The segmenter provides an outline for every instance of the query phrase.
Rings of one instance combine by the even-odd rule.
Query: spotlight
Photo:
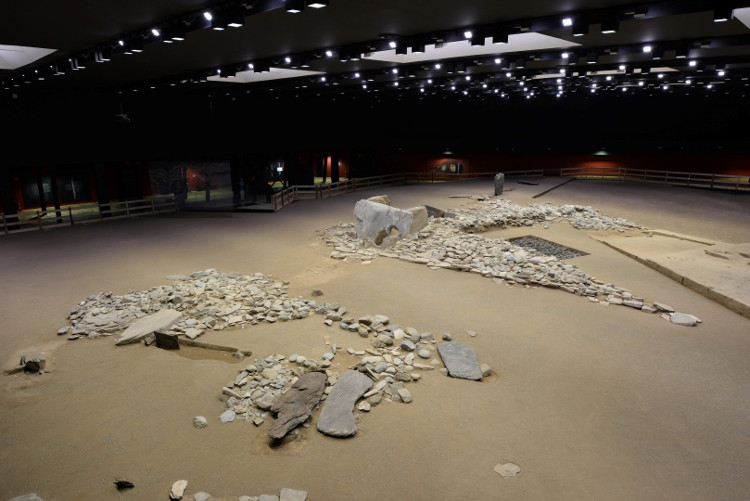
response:
[[[653,49],[654,48],[650,45],[644,45],[642,48],[642,52],[645,53],[651,53]]]
[[[442,67],[443,66],[439,63],[436,63],[434,66],[434,67],[436,70],[440,70]]]
[[[209,22],[212,21],[213,17],[212,13],[208,11],[205,11],[203,14],[204,19]]]
[[[567,27],[571,27],[573,24],[573,22],[572,18],[568,17],[563,19],[562,20],[562,26]]]
[[[468,40],[469,40],[473,37],[473,33],[471,30],[468,30],[464,31],[464,38]]]
[[[326,57],[333,57],[333,52],[330,50],[326,50],[325,53]]]
[[[317,8],[315,9],[327,7],[329,4],[329,0],[308,0],[307,2],[307,6],[313,8]]]
[[[563,52],[561,55],[562,58],[567,60],[568,58],[569,60],[569,53],[567,52]]]
[[[304,10],[305,4],[304,0],[285,0],[285,8],[286,12],[291,13],[299,13]]]
[[[695,60],[690,60],[692,61],[688,61],[690,62],[688,63],[690,67],[696,67],[697,65],[697,61]]]

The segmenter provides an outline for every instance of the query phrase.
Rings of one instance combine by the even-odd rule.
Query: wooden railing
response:
[[[437,182],[456,181],[483,178],[493,178],[500,171],[486,172],[450,173],[438,171],[432,172],[414,172],[406,173],[406,182]],[[526,170],[504,171],[505,177],[520,176],[541,177],[545,172],[540,169],[534,170]]]
[[[132,200],[102,204],[91,203],[65,207],[58,211],[53,208],[43,211],[36,211],[34,216],[4,215],[0,216],[0,222],[2,226],[2,234],[6,234],[70,226],[77,224],[135,217],[146,215],[175,211],[176,205],[173,196],[156,196],[148,199]]]
[[[625,168],[626,167],[572,167],[561,169],[560,176],[575,177],[582,179],[600,179],[644,182],[714,189],[719,189],[745,191],[750,191],[750,176],[737,176],[708,173],[684,172]]]

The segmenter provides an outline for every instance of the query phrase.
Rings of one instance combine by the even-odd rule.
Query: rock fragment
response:
[[[187,480],[179,480],[174,482],[171,489],[169,496],[172,501],[176,501],[181,500],[183,496],[188,483]]]
[[[452,341],[438,345],[438,351],[449,374],[455,378],[474,380],[482,380],[482,372],[476,354],[472,348],[461,343]]]
[[[284,395],[274,402],[270,409],[273,412],[277,413],[277,417],[269,431],[269,436],[274,439],[281,439],[291,430],[308,419],[311,415],[315,407],[320,401],[324,393],[326,382],[326,374],[319,372],[311,372],[300,377]]]
[[[336,384],[326,400],[317,423],[317,429],[324,434],[334,437],[346,437],[354,435],[357,429],[352,410],[357,400],[374,385],[368,377],[357,371],[349,370],[342,373]]]
[[[507,463],[503,464],[498,464],[494,467],[494,471],[501,475],[501,477],[506,478],[514,477],[519,474],[521,470],[520,467],[512,463]]]

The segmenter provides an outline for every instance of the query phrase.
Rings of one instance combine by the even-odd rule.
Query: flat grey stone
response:
[[[503,478],[507,478],[516,476],[522,470],[518,466],[512,463],[506,463],[504,464],[498,464],[494,467],[494,471],[501,475]]]
[[[431,352],[428,350],[424,349],[420,349],[418,352],[418,356],[421,358],[425,359],[429,359],[431,356]]]
[[[307,497],[307,492],[288,488],[282,488],[280,495],[280,501],[306,501]]]
[[[429,215],[427,209],[423,206],[411,208],[406,211],[411,212],[413,217],[410,232],[412,234],[418,233],[421,230],[428,226],[429,219]]]
[[[320,401],[324,393],[327,378],[324,372],[310,372],[299,378],[288,391],[275,401],[270,410],[277,413],[277,417],[269,431],[269,437],[276,439],[281,439],[290,431],[307,420],[311,415],[315,407]]]
[[[12,498],[8,501],[45,501],[35,493],[30,493]]]
[[[373,382],[368,377],[357,371],[347,369],[339,378],[325,402],[317,423],[317,429],[324,434],[334,437],[348,437],[354,435],[357,429],[353,413],[354,404],[363,394],[373,386]]]
[[[693,315],[678,312],[674,312],[669,314],[670,318],[670,322],[678,325],[687,326],[694,326],[698,323],[700,323],[700,319],[699,319]]]
[[[211,498],[211,494],[204,492],[199,492],[193,495],[194,501],[206,501]]]
[[[275,495],[264,494],[260,494],[259,501],[279,501],[279,497]]]
[[[478,360],[475,351],[470,347],[459,342],[452,341],[438,345],[438,351],[449,374],[455,378],[474,380],[482,380],[482,374]]]
[[[236,413],[232,410],[226,410],[225,412],[221,414],[220,419],[222,423],[226,423],[234,421],[236,417]]]
[[[400,344],[401,348],[407,351],[413,351],[416,349],[416,345],[410,340],[405,340]]]
[[[671,313],[675,311],[672,307],[666,304],[657,302],[654,302],[653,305],[659,310]]]
[[[183,316],[181,312],[168,309],[163,309],[153,314],[145,316],[134,321],[121,335],[115,342],[116,345],[122,345],[137,342],[143,337],[158,330],[167,330]]]

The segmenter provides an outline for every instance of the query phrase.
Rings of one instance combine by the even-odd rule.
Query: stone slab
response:
[[[355,204],[354,213],[357,218],[355,230],[359,238],[368,240],[379,246],[384,245],[396,240],[402,235],[409,235],[412,226],[413,216],[411,212],[387,206],[383,204],[366,200],[360,200]]]
[[[438,351],[451,377],[478,381],[482,379],[482,372],[475,351],[470,347],[461,343],[452,341],[438,345]]]
[[[357,428],[354,418],[353,409],[356,402],[361,396],[373,386],[373,382],[368,377],[357,371],[347,369],[339,378],[325,402],[317,423],[317,429],[327,435],[340,438],[352,436],[356,433]]]
[[[142,338],[158,330],[167,330],[178,321],[182,318],[183,314],[177,311],[168,309],[163,309],[153,314],[145,316],[133,322],[121,335],[115,342],[116,345],[123,345],[137,342]]]
[[[272,412],[279,413],[268,433],[271,438],[281,439],[290,431],[307,420],[311,415],[315,407],[320,401],[324,393],[327,377],[325,373],[317,372],[310,372],[299,378],[288,391],[275,401],[271,408]]]

